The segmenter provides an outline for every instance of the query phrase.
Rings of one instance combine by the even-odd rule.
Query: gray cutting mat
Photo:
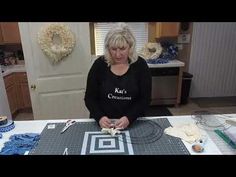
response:
[[[41,134],[41,137],[39,142],[35,149],[34,149],[28,154],[33,155],[62,155],[66,148],[69,155],[102,155],[106,154],[123,155],[170,155],[174,154],[181,155],[190,154],[185,146],[182,141],[178,138],[173,137],[165,134],[163,132],[164,129],[170,126],[168,119],[162,118],[163,119],[143,120],[138,120],[133,123],[131,127],[123,131],[119,134],[113,137],[111,135],[102,133],[99,127],[96,122],[78,122],[72,126],[61,135],[60,132],[66,124],[64,123],[53,123],[47,124]]]

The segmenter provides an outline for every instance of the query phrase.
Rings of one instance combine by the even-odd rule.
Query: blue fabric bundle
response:
[[[4,146],[2,149],[0,153],[2,155],[24,155],[26,151],[29,151],[33,149],[37,144],[40,138],[40,134],[32,133],[27,133],[23,134],[16,134],[11,136],[9,141],[5,143],[4,142]]]
[[[170,61],[168,59],[158,58],[156,59],[149,59],[148,58],[147,63],[152,64],[162,64],[167,63]]]
[[[168,59],[168,60],[172,60],[176,59],[176,58],[178,54],[178,47],[173,43],[168,41],[164,41],[160,43],[162,44],[161,45],[163,48],[164,49],[159,58]]]
[[[161,44],[162,48],[163,46],[163,50],[159,57],[155,59],[149,59],[148,58],[147,63],[152,64],[159,64],[168,63],[170,59],[171,60],[177,59],[176,58],[178,54],[178,48],[175,44],[168,41],[165,41],[161,42]]]

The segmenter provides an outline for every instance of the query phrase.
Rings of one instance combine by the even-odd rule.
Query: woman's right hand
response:
[[[111,120],[106,116],[104,116],[99,120],[99,124],[101,128],[110,128],[111,124]]]

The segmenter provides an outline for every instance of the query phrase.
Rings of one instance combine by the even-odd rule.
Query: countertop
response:
[[[2,75],[3,77],[8,75],[14,72],[26,72],[25,65],[11,65],[7,66],[1,66],[2,71],[3,71]]]
[[[3,77],[8,75],[14,72],[26,72],[25,65],[11,65],[7,66],[1,66],[1,67],[4,72],[2,73]],[[148,64],[149,68],[157,68],[174,67],[183,67],[185,65],[184,62],[182,62],[178,60],[171,60],[167,63],[161,64]]]
[[[159,64],[148,64],[149,68],[158,68],[173,67],[184,67],[185,63],[178,60],[171,60],[167,63]]]

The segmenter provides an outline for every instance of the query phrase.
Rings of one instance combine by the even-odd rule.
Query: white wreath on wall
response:
[[[75,37],[73,33],[66,24],[61,24],[55,23],[53,24],[46,25],[42,27],[38,34],[38,42],[41,48],[45,55],[49,57],[52,61],[52,63],[56,63],[63,59],[63,58],[67,56],[72,52],[74,47],[75,47]],[[60,41],[58,42],[54,41],[56,37]]]

